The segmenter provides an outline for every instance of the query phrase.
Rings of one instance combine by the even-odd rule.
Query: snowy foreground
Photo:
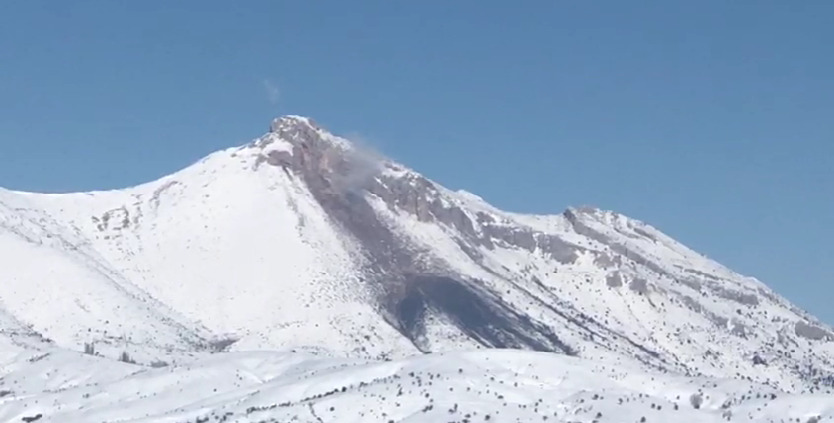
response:
[[[398,361],[365,361],[325,358],[309,354],[260,352],[209,354],[180,365],[151,368],[78,353],[57,350],[52,353],[22,353],[13,357],[4,357],[0,367],[0,421],[79,422],[387,422],[429,423],[444,422],[708,422],[731,421],[818,422],[834,420],[834,395],[827,393],[791,395],[763,386],[732,379],[687,378],[650,373],[622,367],[595,366],[589,361],[556,354],[502,350],[426,355]]]

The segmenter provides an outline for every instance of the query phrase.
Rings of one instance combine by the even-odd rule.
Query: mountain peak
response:
[[[285,115],[274,119],[270,125],[270,131],[255,141],[254,145],[261,148],[279,141],[302,147],[306,149],[310,148],[317,149],[330,149],[335,147],[340,150],[353,150],[353,144],[348,140],[344,138],[336,136],[324,129],[310,118],[298,115]]]
[[[273,120],[270,126],[270,132],[277,132],[284,131],[291,128],[305,127],[317,130],[321,129],[311,118],[298,115],[285,115],[277,117]]]

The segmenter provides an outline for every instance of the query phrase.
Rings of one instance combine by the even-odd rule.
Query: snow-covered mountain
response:
[[[0,338],[23,349],[60,347],[80,351],[92,345],[98,353],[113,358],[126,351],[138,362],[191,360],[213,351],[304,350],[352,359],[402,358],[421,353],[500,348],[555,352],[594,362],[690,377],[736,378],[794,392],[834,386],[834,331],[754,279],[742,276],[678,243],[645,223],[611,212],[590,208],[571,208],[558,215],[539,216],[502,212],[471,193],[448,190],[411,169],[370,153],[299,116],[276,118],[267,133],[247,145],[218,152],[183,170],[153,182],[124,190],[66,194],[37,194],[0,190]]]

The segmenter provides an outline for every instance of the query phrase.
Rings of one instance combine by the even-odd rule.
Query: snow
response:
[[[83,354],[55,351],[37,355],[23,354],[0,364],[0,392],[0,421],[16,421],[41,415],[39,421],[65,423],[99,421],[142,422],[228,421],[238,422],[389,422],[424,423],[446,421],[530,422],[535,421],[576,422],[657,422],[782,421],[799,418],[802,423],[817,416],[822,421],[834,420],[834,405],[829,394],[794,396],[763,386],[734,380],[677,378],[632,368],[610,367],[559,355],[503,350],[425,355],[401,360],[383,361],[325,358],[303,353],[258,352],[217,354],[175,366],[148,368]],[[699,408],[693,408],[693,401],[701,401]]]

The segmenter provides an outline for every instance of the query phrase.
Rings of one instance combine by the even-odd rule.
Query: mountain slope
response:
[[[81,422],[296,422],[304,423],[383,422],[419,423],[452,422],[524,422],[545,421],[568,422],[771,422],[794,421],[815,423],[834,420],[834,407],[829,394],[793,395],[743,381],[675,377],[622,366],[613,367],[559,355],[501,350],[426,355],[398,361],[370,362],[362,360],[326,359],[306,354],[254,353],[226,353],[189,362],[177,367],[151,369],[67,352],[24,356],[9,362],[0,362],[0,393],[0,421]]]
[[[16,322],[18,328],[24,327],[30,337],[44,335],[61,345],[79,345],[96,341],[102,348],[115,350],[156,349],[174,349],[187,351],[204,348],[204,337],[211,335],[208,331],[192,323],[133,285],[105,263],[86,242],[83,236],[58,223],[39,210],[23,207],[21,199],[7,192],[0,192],[0,255],[5,261],[0,277],[0,303],[6,311],[0,310]],[[15,324],[3,325],[2,330],[18,335],[24,332],[14,329]]]
[[[531,216],[500,211],[470,193],[451,191],[401,165],[373,155],[320,128],[307,118],[288,116],[275,120],[268,133],[247,145],[215,153],[191,167],[149,184],[118,191],[52,195],[2,191],[5,220],[25,223],[4,226],[2,236],[15,239],[6,248],[34,267],[22,273],[0,269],[0,278],[15,281],[0,296],[14,316],[60,344],[76,348],[99,332],[103,321],[116,322],[107,331],[154,349],[202,350],[219,339],[229,339],[233,350],[308,348],[354,357],[402,357],[418,353],[480,348],[512,348],[557,352],[613,365],[626,365],[683,375],[743,378],[794,391],[834,384],[834,332],[752,278],[741,276],[681,245],[650,226],[615,213],[585,208],[550,216]],[[21,294],[23,287],[53,291],[60,287],[47,263],[63,263],[77,273],[60,297]],[[65,318],[27,312],[29,306],[54,310]],[[88,304],[109,305],[91,312]],[[21,226],[30,227],[30,235],[22,236]]]

